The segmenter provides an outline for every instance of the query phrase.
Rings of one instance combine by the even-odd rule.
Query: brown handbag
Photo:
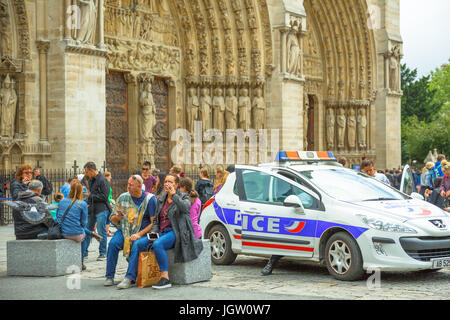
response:
[[[159,281],[161,277],[161,274],[158,263],[155,256],[154,252],[150,251],[151,252],[141,252],[139,256],[138,270],[137,277],[137,286],[140,288],[148,287],[151,286]]]

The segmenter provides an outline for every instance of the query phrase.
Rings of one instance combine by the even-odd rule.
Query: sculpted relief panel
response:
[[[181,54],[179,48],[172,48],[159,45],[141,42],[135,42],[117,39],[106,38],[105,41],[109,48],[109,52],[107,56],[108,65],[110,69],[115,69],[127,71],[132,71],[132,70],[149,72],[157,75],[171,77],[179,77],[181,61]]]
[[[107,1],[105,9],[105,42],[109,49],[107,59],[109,68],[127,71],[144,71],[160,76],[174,78],[180,78],[181,53],[177,33],[177,26],[171,17],[167,1],[145,0],[137,1]]]

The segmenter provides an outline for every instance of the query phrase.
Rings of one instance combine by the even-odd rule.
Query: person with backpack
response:
[[[199,174],[200,178],[198,182],[196,183],[195,190],[197,191],[202,207],[214,194],[213,190],[214,186],[214,185],[210,179],[209,174],[207,168],[202,168]]]
[[[186,177],[185,178],[181,178],[179,187],[181,193],[187,193],[190,197],[191,204],[190,213],[190,217],[192,222],[195,235],[196,239],[201,239],[202,235],[202,230],[199,224],[199,220],[202,208],[198,193],[193,189],[193,182],[190,178]]]
[[[446,156],[442,154],[439,154],[437,157],[437,161],[434,166],[433,169],[436,176],[437,177],[444,177],[444,171],[443,169],[444,165],[442,162],[446,160]]]
[[[39,168],[37,167],[35,168],[34,168],[33,172],[35,179],[41,181],[43,185],[43,188],[41,196],[44,198],[49,195],[53,192],[53,187],[50,181],[42,174],[41,173]]]

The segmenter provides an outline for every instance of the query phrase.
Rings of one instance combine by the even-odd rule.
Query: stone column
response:
[[[139,86],[137,80],[137,74],[129,72],[131,73],[125,73],[124,78],[127,83],[128,87],[128,118],[129,126],[128,124],[129,162],[129,168],[134,167],[138,164],[138,160],[137,156],[139,149],[138,150],[139,140],[139,126],[138,122],[139,112]]]
[[[46,40],[39,40],[36,42],[39,53],[39,62],[40,96],[40,141],[48,141],[47,126],[47,56],[49,49],[50,41]]]
[[[99,0],[98,5],[98,42],[97,46],[101,48],[102,47],[104,46],[104,0]]]
[[[375,44],[377,55],[376,69],[374,70],[376,95],[375,100],[367,110],[368,119],[370,119],[370,124],[369,135],[367,141],[368,148],[375,149],[376,159],[375,166],[379,168],[392,168],[401,166],[401,100],[402,92],[393,92],[390,88],[390,72],[389,67],[390,63],[389,58],[397,52],[391,50],[398,44],[398,50],[401,54],[402,39],[398,22],[400,13],[400,0],[391,0],[386,2],[383,6],[379,6],[382,21],[385,21],[381,28],[373,30],[375,37]],[[400,64],[398,68],[400,73]]]
[[[287,56],[287,35],[290,29],[289,27],[284,27],[280,29],[281,37],[281,54],[280,52],[281,59],[281,63],[280,70],[282,74],[285,74],[286,72]]]

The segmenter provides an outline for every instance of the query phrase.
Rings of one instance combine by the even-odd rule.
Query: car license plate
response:
[[[450,267],[450,258],[440,258],[438,259],[431,259],[432,264],[432,268],[435,269],[442,268],[446,268]]]

